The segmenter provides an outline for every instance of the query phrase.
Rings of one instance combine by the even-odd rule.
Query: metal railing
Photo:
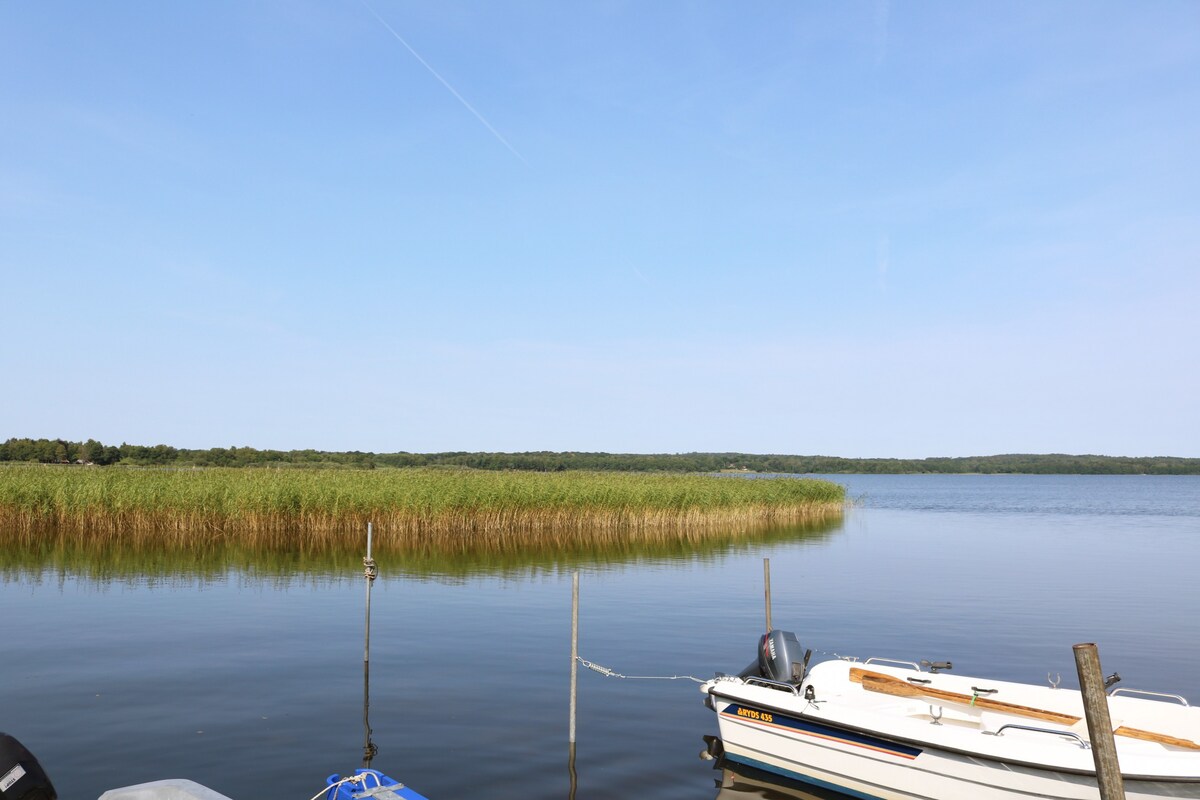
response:
[[[1005,730],[1010,729],[1020,730],[1030,732],[1049,734],[1061,737],[1067,737],[1075,739],[1082,749],[1089,749],[1090,745],[1076,733],[1059,729],[1053,729],[1009,723],[1002,726],[995,732],[984,732],[997,737],[1002,735]]]
[[[799,692],[796,686],[789,683],[774,680],[755,676],[744,678],[744,684],[759,684],[771,688],[783,691],[788,691],[795,696],[799,696]]]
[[[921,668],[916,662],[885,658],[880,658],[872,657],[863,662],[865,666],[875,663],[885,663],[910,667],[916,671],[921,672]]]
[[[1189,706],[1188,702],[1183,696],[1172,694],[1121,687],[1112,690],[1109,694],[1110,697],[1114,697],[1121,693],[1126,693],[1135,694],[1174,700],[1185,706]]]

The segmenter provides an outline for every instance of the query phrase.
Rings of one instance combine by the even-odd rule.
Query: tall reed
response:
[[[761,527],[841,515],[844,487],[825,481],[789,478],[754,479],[693,475],[576,472],[544,473],[425,469],[339,470],[202,469],[143,469],[68,467],[0,466],[0,536],[31,545],[51,534],[80,536],[113,543],[141,541],[181,547],[230,540],[275,547],[319,547],[360,534],[371,520],[379,531],[413,546],[428,545],[442,550],[503,549],[531,539],[548,546],[581,538],[621,540],[640,535],[671,532],[672,538],[704,537],[706,530]]]

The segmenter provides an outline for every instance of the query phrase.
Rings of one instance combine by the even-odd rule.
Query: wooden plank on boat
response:
[[[1125,726],[1121,726],[1114,730],[1115,735],[1144,740],[1187,749],[1200,750],[1200,744],[1193,741],[1158,733],[1132,728]]]
[[[1080,721],[1081,717],[1063,713],[994,700],[981,696],[976,696],[937,689],[931,687],[915,685],[905,680],[888,675],[851,667],[850,676],[852,682],[859,683],[867,690],[899,696],[935,698],[947,702],[966,704],[982,709],[1002,712],[1067,725],[1071,725]]]
[[[1083,719],[1078,716],[994,700],[985,697],[947,691],[913,684],[896,677],[855,667],[850,670],[851,682],[862,684],[866,690],[897,696],[933,698],[948,702],[972,705],[978,708],[1034,718],[1066,725],[1073,725]],[[1190,740],[1150,731],[1123,726],[1114,729],[1114,735],[1143,740],[1186,749],[1200,750],[1200,744]]]

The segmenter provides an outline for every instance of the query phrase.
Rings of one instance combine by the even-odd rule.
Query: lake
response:
[[[1063,686],[1077,686],[1071,644],[1096,641],[1106,673],[1118,671],[1124,686],[1181,694],[1200,703],[1200,594],[1194,583],[1200,556],[1200,477],[1196,476],[833,476],[856,501],[841,522],[691,553],[677,549],[468,564],[394,563],[381,554],[372,596],[370,721],[379,753],[372,764],[434,799],[568,797],[567,735],[572,571],[581,572],[580,656],[627,675],[710,677],[716,671],[736,672],[751,661],[763,623],[763,557],[771,560],[774,626],[794,631],[817,658],[845,655],[954,661],[955,672],[1036,683],[1061,674]],[[362,761],[364,579],[354,559],[215,560],[189,566],[163,553],[93,565],[33,553],[6,553],[0,568],[0,729],[16,736],[38,756],[63,798],[94,798],[109,788],[168,777],[189,777],[231,797],[312,798],[330,772],[350,773]],[[691,680],[625,680],[579,671],[577,798],[716,798],[719,773],[697,756],[717,724]]]

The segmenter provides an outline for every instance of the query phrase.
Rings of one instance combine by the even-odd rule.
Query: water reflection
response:
[[[754,529],[651,532],[630,530],[623,536],[607,530],[603,536],[557,536],[549,540],[534,534],[503,546],[466,547],[460,538],[445,547],[432,545],[416,548],[389,543],[386,531],[377,533],[376,554],[389,560],[391,575],[437,579],[453,583],[476,577],[495,576],[519,578],[576,569],[662,562],[709,562],[785,543],[822,543],[844,527],[842,517]],[[334,581],[347,580],[361,570],[361,543],[348,541],[342,546],[330,544],[282,549],[240,544],[235,537],[183,547],[146,543],[115,546],[110,542],[90,542],[73,535],[48,535],[34,542],[0,533],[0,580],[7,582],[73,578],[102,583],[118,581],[216,581],[237,573],[267,583],[303,578]]]
[[[763,800],[850,800],[848,795],[789,780],[775,774],[721,759],[714,767],[722,773],[716,781],[717,790],[716,800],[749,800],[754,797]]]
[[[568,800],[576,800],[578,784],[578,775],[576,767],[576,743],[570,742],[568,745],[568,764],[569,786]]]

